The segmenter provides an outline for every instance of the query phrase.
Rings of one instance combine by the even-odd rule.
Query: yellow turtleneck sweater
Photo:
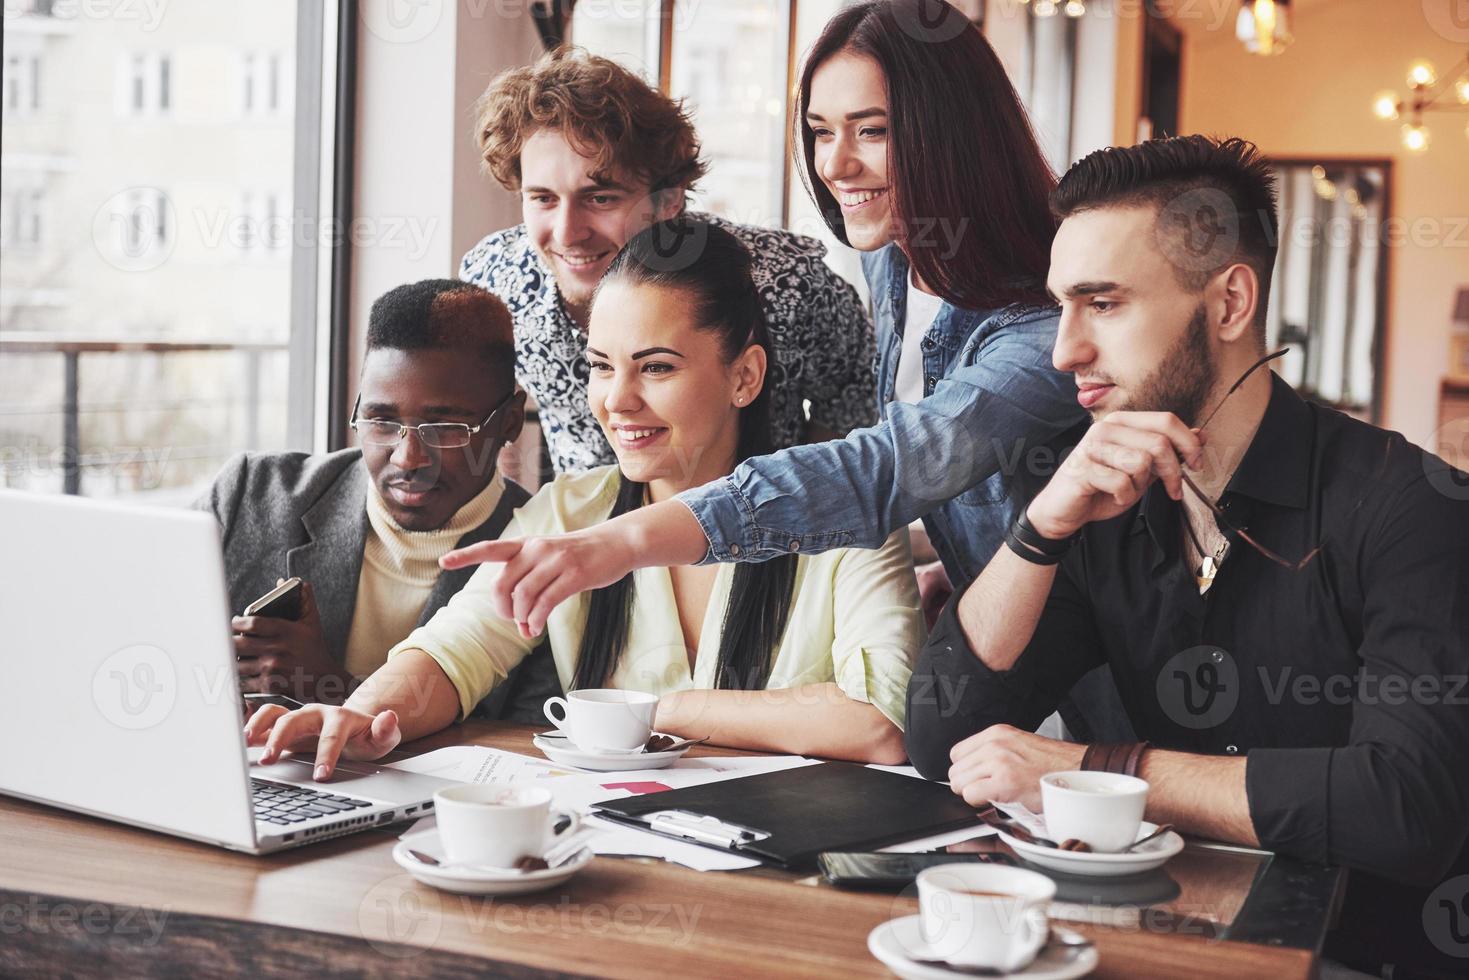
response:
[[[366,510],[369,522],[353,618],[346,647],[345,668],[357,678],[365,677],[383,664],[388,650],[414,630],[440,574],[438,561],[465,534],[486,521],[500,501],[504,486],[498,472],[481,492],[461,507],[443,527],[430,531],[406,531],[391,518],[376,486],[370,482],[366,498]]]

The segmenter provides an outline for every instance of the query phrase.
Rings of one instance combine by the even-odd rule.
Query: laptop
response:
[[[260,765],[261,748],[247,749],[243,739],[244,709],[236,672],[219,530],[211,514],[0,490],[0,745],[0,793],[248,853],[266,854],[431,813],[433,794],[451,781],[344,759],[328,782],[314,782],[312,754]]]

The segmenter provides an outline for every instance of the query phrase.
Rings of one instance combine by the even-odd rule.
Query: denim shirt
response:
[[[854,431],[842,440],[794,447],[742,463],[731,475],[678,495],[696,516],[710,543],[704,562],[764,560],[786,552],[817,553],[839,547],[878,548],[892,531],[920,517],[953,584],[962,590],[981,572],[1002,541],[1013,515],[1012,499],[1027,501],[1055,468],[1060,453],[1080,436],[1086,423],[1071,375],[1056,371],[1050,362],[1060,314],[1055,309],[1014,306],[992,311],[964,310],[945,303],[922,339],[925,398],[914,404],[892,401],[906,310],[908,263],[895,244],[862,257],[871,292],[879,355],[877,385],[882,414],[879,424]]]

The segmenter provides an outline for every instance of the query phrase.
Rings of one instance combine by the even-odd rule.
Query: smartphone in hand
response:
[[[259,616],[297,621],[301,616],[303,608],[303,583],[301,579],[293,576],[262,596],[250,603],[243,611],[243,616]]]

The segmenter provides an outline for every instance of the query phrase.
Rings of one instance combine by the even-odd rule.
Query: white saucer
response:
[[[596,750],[590,751],[581,749],[569,739],[552,739],[537,735],[533,739],[533,745],[552,761],[562,765],[599,772],[609,772],[666,768],[671,765],[685,754],[691,746],[671,751],[657,752],[645,752],[640,749],[624,751]]]
[[[951,980],[955,977],[969,975],[964,970],[935,963],[920,962],[912,957],[924,958],[925,944],[920,933],[919,914],[894,919],[877,926],[868,936],[868,950],[895,974],[905,980]],[[999,976],[1028,980],[1067,980],[1087,975],[1098,966],[1099,956],[1095,945],[1074,954],[1063,946],[1048,944],[1032,962],[1023,969]],[[1051,931],[1071,939],[1081,939],[1080,934],[1051,925]]]
[[[1025,860],[1048,869],[1075,875],[1099,877],[1110,877],[1137,874],[1159,868],[1184,848],[1184,841],[1180,835],[1171,831],[1131,852],[1123,853],[1105,853],[1062,851],[1058,849],[1024,842],[999,829],[998,833],[1002,840]],[[1140,827],[1136,838],[1140,839],[1158,830],[1156,824],[1144,821]]]
[[[402,837],[393,849],[392,856],[396,863],[420,882],[451,892],[474,895],[513,895],[540,891],[563,883],[588,864],[595,854],[586,846],[567,863],[556,868],[522,873],[512,873],[474,869],[439,868],[419,861],[408,853],[409,849],[418,850],[443,861],[444,855],[437,830],[427,830]]]

